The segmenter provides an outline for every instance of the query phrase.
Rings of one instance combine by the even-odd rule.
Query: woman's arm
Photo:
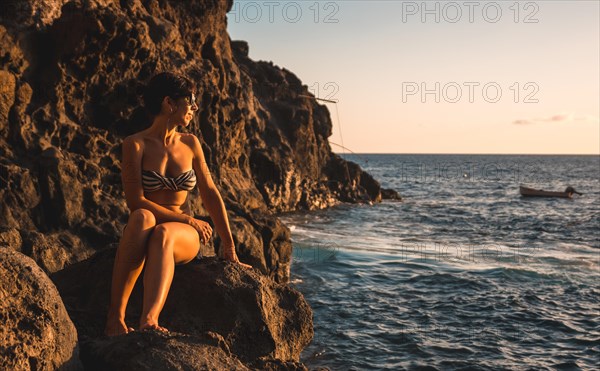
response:
[[[232,250],[235,255],[234,242],[232,236],[225,206],[220,194],[216,186],[213,181],[204,156],[199,140],[195,135],[191,135],[192,139],[192,149],[194,154],[193,165],[194,170],[197,176],[197,186],[201,196],[204,207],[208,212],[215,225],[215,228],[222,242],[225,253],[231,253]]]
[[[141,173],[143,150],[143,143],[130,136],[124,139],[122,146],[122,163],[121,174],[124,191],[128,208],[132,211],[141,208],[151,211],[154,215],[158,223],[173,221],[188,223],[191,216],[175,212],[145,198],[143,193]]]
[[[223,258],[230,261],[236,262],[245,268],[252,268],[252,266],[241,262],[237,256],[230,228],[225,206],[220,194],[212,179],[198,138],[194,134],[189,134],[192,138],[192,149],[194,154],[193,167],[198,179],[197,184],[205,209],[209,212],[210,216],[214,223],[218,234],[222,242]]]
[[[222,241],[223,257],[228,260],[239,262],[236,252],[225,206],[221,196],[212,178],[205,159],[199,140],[195,135],[191,135],[192,139],[192,149],[194,154],[193,167],[198,179],[197,185],[204,205],[214,223],[217,232]]]

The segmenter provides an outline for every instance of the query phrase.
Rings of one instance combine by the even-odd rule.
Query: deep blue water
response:
[[[372,205],[341,205],[325,210],[282,214],[282,218],[292,229],[294,251],[291,271],[293,287],[302,292],[314,311],[315,338],[303,352],[301,360],[311,369],[322,366],[335,370],[415,369],[426,365],[434,369],[595,369],[600,357],[600,162],[599,156],[420,155],[365,155],[344,155],[367,170],[386,188],[394,188],[404,197],[403,202],[387,201]],[[551,190],[562,190],[570,184],[585,195],[571,199],[527,199],[518,195],[519,184]]]

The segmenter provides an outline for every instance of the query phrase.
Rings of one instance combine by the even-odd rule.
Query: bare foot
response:
[[[153,321],[147,321],[143,323],[142,323],[139,328],[140,331],[147,329],[153,329],[166,333],[170,332],[166,328],[159,326],[157,322]]]
[[[110,336],[116,336],[128,333],[134,331],[134,329],[126,326],[124,320],[120,319],[108,319],[104,331],[105,335]]]
[[[238,264],[245,268],[251,268],[249,269],[253,268],[252,266],[244,263],[240,261],[238,261]]]

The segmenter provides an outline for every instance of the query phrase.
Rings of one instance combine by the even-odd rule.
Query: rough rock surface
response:
[[[208,331],[197,336],[188,335],[172,332],[165,334],[155,331],[143,331],[113,338],[101,338],[83,341],[83,350],[81,357],[87,370],[96,370],[100,371],[111,370],[119,371],[152,370],[250,370],[273,371],[307,371],[306,366],[299,362],[291,361],[283,361],[267,357],[262,357],[247,365],[243,364],[229,349],[221,335]]]
[[[312,311],[301,294],[286,284],[277,283],[256,271],[248,271],[235,264],[222,261],[215,257],[209,257],[196,260],[185,265],[177,266],[172,286],[159,322],[171,331],[199,337],[208,332],[221,334],[223,346],[245,364],[290,362],[296,364],[303,348],[310,343],[313,336]],[[107,311],[115,249],[106,249],[95,254],[92,258],[72,265],[52,275],[67,308],[82,340],[81,351],[84,364],[88,353],[94,355],[91,359],[106,357],[115,349],[120,349],[121,345],[103,345],[101,338]],[[140,279],[129,302],[126,322],[131,326],[137,327],[141,313],[142,287]],[[180,346],[160,340],[156,352],[167,352],[162,347]],[[176,343],[188,341],[177,338]],[[122,348],[119,352],[133,352]]]
[[[32,231],[48,235],[68,231],[78,249],[64,249],[59,239],[50,238],[51,250],[67,256],[52,264],[41,262],[38,255],[31,255],[49,272],[89,256],[85,249],[99,249],[118,240],[128,214],[120,181],[120,145],[124,137],[147,126],[148,121],[141,106],[140,92],[152,75],[163,70],[187,74],[201,86],[200,111],[189,129],[201,139],[208,164],[229,210],[235,215],[234,234],[239,255],[253,264],[263,273],[281,282],[288,281],[291,252],[289,232],[272,213],[287,210],[324,208],[339,202],[376,202],[382,199],[379,184],[355,164],[346,162],[332,152],[327,140],[332,128],[328,110],[313,99],[298,97],[310,94],[307,87],[291,72],[266,62],[254,62],[247,57],[248,45],[244,42],[232,42],[228,36],[226,15],[233,1],[203,0],[178,1],[172,0],[8,0],[0,2],[0,176],[0,228],[17,230],[21,235],[30,235]],[[196,190],[190,199],[193,213],[206,216]]]
[[[271,62],[253,61],[248,57],[249,45],[244,41],[233,41],[231,45],[234,57],[241,72],[249,78],[248,84],[252,87],[252,92],[260,104],[256,106],[256,115],[262,119],[248,135],[250,168],[257,187],[271,211],[287,211],[301,209],[315,209],[328,207],[341,202],[381,202],[381,192],[379,183],[357,165],[333,154],[327,139],[332,133],[332,123],[327,107],[318,103],[308,91],[307,86],[302,84],[299,78],[285,68],[280,69]]]
[[[208,332],[198,336],[194,336],[175,333],[162,334],[156,331],[146,331],[113,338],[106,338],[83,341],[81,358],[86,370],[121,370],[125,371],[144,370],[249,370],[236,357],[232,355],[223,341],[222,337],[217,334]]]
[[[74,326],[69,317],[57,290],[53,283],[31,258],[8,248],[0,247],[0,324],[0,370],[53,370],[61,367],[66,370],[75,369],[79,366],[77,347],[77,334]]]

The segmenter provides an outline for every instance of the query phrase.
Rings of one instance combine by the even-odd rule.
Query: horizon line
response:
[[[338,152],[332,151],[333,153],[343,155],[370,155],[374,154],[397,155],[511,155],[534,156],[600,156],[600,153],[595,154],[587,153],[521,153],[424,153],[404,153],[382,152],[355,152],[351,153],[345,152]]]

